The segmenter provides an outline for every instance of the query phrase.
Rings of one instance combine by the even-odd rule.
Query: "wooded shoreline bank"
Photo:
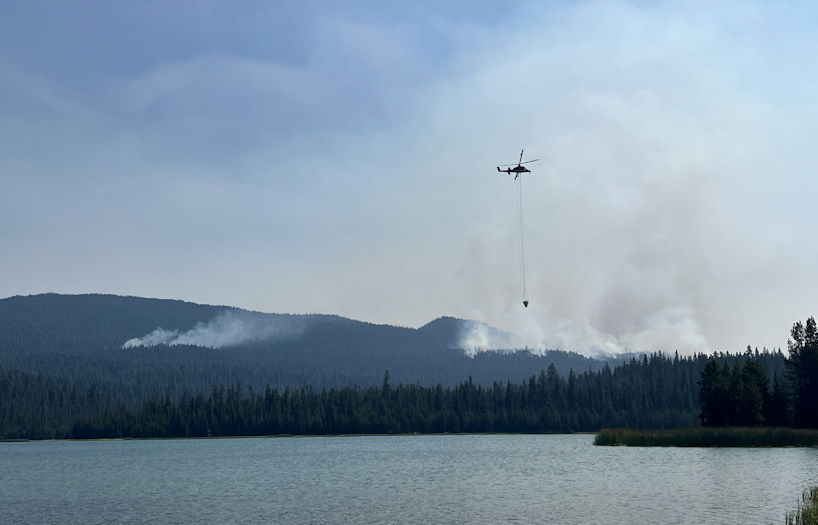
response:
[[[597,433],[593,444],[603,446],[681,447],[818,447],[818,429],[803,429],[784,427],[692,427],[670,430],[636,430],[621,428],[606,428]]]
[[[300,438],[332,438],[355,437],[421,437],[444,436],[512,436],[517,435],[521,436],[542,435],[593,435],[597,432],[586,432],[581,432],[446,432],[415,432],[393,433],[352,433],[330,434],[294,434],[238,435],[200,436],[178,437],[124,437],[102,438],[57,438],[35,439],[0,439],[0,443],[36,443],[51,442],[134,441],[169,440],[204,440],[217,439]]]
[[[598,432],[409,432],[385,433],[296,434],[220,435],[213,436],[161,437],[116,437],[84,438],[32,439],[0,439],[0,443],[109,441],[121,441],[209,439],[285,438],[348,437],[401,437],[495,435],[554,435],[595,434],[594,445],[603,446],[680,447],[732,447],[739,448],[818,447],[818,430],[777,427],[743,428],[735,427],[693,427],[680,429],[660,430],[604,429]]]

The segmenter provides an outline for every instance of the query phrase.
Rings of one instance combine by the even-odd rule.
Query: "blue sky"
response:
[[[818,249],[816,190],[818,104],[817,8],[811,3],[683,2],[434,3],[306,2],[290,5],[265,2],[0,2],[0,296],[48,291],[122,293],[234,305],[266,311],[331,312],[371,321],[416,326],[442,314],[479,319],[519,333],[531,347],[562,347],[585,352],[657,349],[689,351],[784,345],[790,323],[816,312]],[[515,186],[493,166],[513,161],[522,147],[541,159],[525,187],[530,309],[521,308],[516,249]]]

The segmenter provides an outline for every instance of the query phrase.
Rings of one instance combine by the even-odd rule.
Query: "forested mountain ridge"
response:
[[[327,314],[302,314],[260,313],[229,306],[199,304],[186,301],[100,294],[86,294],[70,295],[48,293],[28,296],[14,296],[0,300],[0,352],[52,352],[56,349],[69,353],[94,353],[120,347],[128,340],[145,335],[158,328],[172,329],[183,331],[192,329],[199,323],[207,323],[220,313],[235,312],[262,316],[274,322],[296,320],[309,329],[305,335],[313,343],[328,342],[330,337],[346,336],[346,338],[391,337],[398,339],[409,336],[417,339],[419,344],[455,345],[464,323],[481,326],[479,322],[443,316],[417,329],[388,325],[380,325]],[[492,333],[508,335],[488,325],[482,325]]]
[[[416,329],[366,323],[331,315],[264,314],[229,307],[202,305],[177,301],[103,295],[45,295],[0,299],[0,438],[168,435],[222,435],[260,432],[457,431],[573,431],[620,425],[663,428],[692,424],[697,421],[698,377],[709,359],[703,354],[680,358],[658,353],[603,360],[553,350],[537,356],[528,352],[478,352],[471,358],[456,346],[462,341],[502,341],[508,334],[474,321],[442,317]],[[780,352],[749,350],[744,354],[713,354],[720,363],[734,368],[752,359],[771,377],[784,375],[784,357]],[[478,331],[477,337],[463,337],[463,328]],[[386,371],[393,389],[384,389]]]
[[[23,352],[27,353],[60,351],[66,353],[96,353],[113,348],[118,348],[129,339],[146,334],[159,327],[181,329],[189,329],[200,323],[205,323],[221,312],[243,310],[228,306],[206,305],[177,300],[159,299],[101,294],[88,294],[68,295],[48,293],[28,296],[14,296],[0,300],[0,352]],[[315,318],[332,318],[337,316],[319,316]],[[273,316],[283,314],[266,314]]]
[[[184,392],[207,392],[213,384],[237,382],[258,388],[306,385],[324,387],[379,384],[385,370],[389,370],[395,382],[454,385],[471,375],[476,383],[488,385],[495,381],[521,381],[554,363],[559,371],[598,369],[605,363],[575,353],[552,351],[540,356],[525,352],[503,353],[482,351],[472,358],[456,347],[464,328],[479,328],[502,341],[508,334],[474,321],[443,317],[416,329],[360,322],[334,315],[312,314],[263,314],[226,306],[202,305],[183,301],[95,294],[79,295],[44,294],[0,299],[0,368],[56,377],[70,377],[116,391],[126,399],[140,399],[155,391]],[[173,332],[173,345],[123,347],[128,341],[145,337],[160,328]],[[209,349],[195,343],[212,340],[223,346]],[[241,339],[243,332],[255,332],[257,336]]]

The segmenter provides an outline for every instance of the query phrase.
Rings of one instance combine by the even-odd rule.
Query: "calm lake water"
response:
[[[448,436],[337,437],[0,443],[0,520],[4,523],[92,523],[123,522],[226,523],[501,523],[783,523],[785,512],[794,508],[802,489],[818,482],[818,449],[710,449],[594,447],[592,435],[466,435]]]

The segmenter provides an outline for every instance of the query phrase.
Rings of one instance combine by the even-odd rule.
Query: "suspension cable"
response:
[[[525,251],[525,247],[523,213],[523,202],[522,181],[523,177],[521,172],[518,177],[518,189],[517,193],[518,199],[518,217],[520,241],[519,246],[520,274],[522,286],[522,300],[526,299]]]

